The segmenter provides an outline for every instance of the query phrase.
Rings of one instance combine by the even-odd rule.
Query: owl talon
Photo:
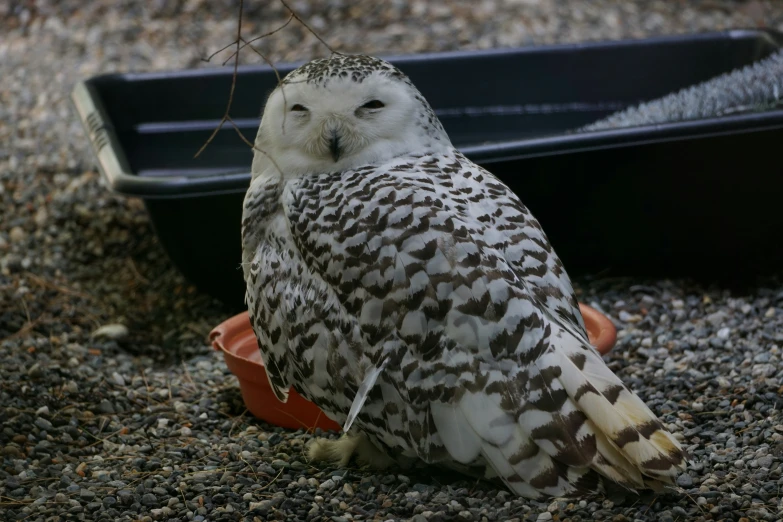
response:
[[[347,467],[353,456],[359,466],[378,470],[386,469],[395,462],[375,446],[364,433],[343,434],[339,439],[335,440],[323,438],[317,438],[311,441],[306,447],[308,458],[311,462],[324,462],[342,467]]]

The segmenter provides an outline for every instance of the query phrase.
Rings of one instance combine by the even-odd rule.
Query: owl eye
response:
[[[305,112],[309,110],[307,108],[300,104],[296,104],[291,107],[291,111],[294,112]]]
[[[382,108],[386,105],[385,104],[379,100],[375,99],[365,103],[362,107],[362,108],[367,109],[378,109]]]

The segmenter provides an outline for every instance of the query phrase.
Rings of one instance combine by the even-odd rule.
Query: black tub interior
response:
[[[783,166],[777,153],[783,140],[783,110],[741,118],[677,123],[662,129],[654,127],[572,135],[567,133],[622,108],[659,97],[758,61],[781,47],[781,33],[762,31],[734,31],[660,39],[402,58],[394,61],[408,74],[438,112],[453,141],[515,191],[541,223],[570,275],[688,277],[733,283],[780,270],[783,259],[783,213],[778,211],[783,187]],[[249,180],[252,152],[227,125],[198,159],[193,159],[222,116],[231,83],[231,68],[148,75],[114,75],[90,79],[91,95],[104,108],[106,124],[117,132],[116,154],[127,159],[129,173],[111,185],[118,193],[143,197],[159,239],[176,266],[193,283],[238,311],[244,308],[240,229],[243,196]],[[276,84],[274,72],[257,67],[241,69],[231,114],[248,138],[253,141],[265,97]]]
[[[750,31],[727,33],[725,38],[692,38],[686,41],[664,41],[651,46],[642,41],[628,45],[596,45],[585,47],[553,48],[547,52],[524,50],[480,56],[465,55],[440,58],[436,63],[425,59],[407,59],[400,65],[431,103],[457,147],[462,147],[560,134],[589,123],[629,105],[652,99],[760,60],[779,48],[775,40]],[[94,82],[134,173],[140,176],[201,176],[247,170],[253,156],[228,123],[199,158],[193,158],[221,119],[231,84],[231,68],[148,76],[118,75],[103,77]],[[274,73],[263,67],[241,69],[231,114],[250,141],[254,138],[265,98],[277,83]]]

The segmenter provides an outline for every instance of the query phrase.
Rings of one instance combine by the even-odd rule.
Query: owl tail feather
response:
[[[597,352],[566,330],[559,330],[555,324],[553,347],[538,360],[540,367],[554,367],[560,370],[559,383],[586,418],[596,436],[598,454],[615,470],[633,479],[630,483],[639,485],[638,480],[642,481],[645,487],[656,487],[655,482],[671,484],[676,476],[685,468],[686,456],[679,443],[668,431],[641,399],[622,382],[606,365]],[[599,470],[612,477],[605,466],[597,466]]]
[[[659,490],[684,469],[686,457],[679,444],[643,402],[612,373],[596,351],[584,339],[553,321],[549,348],[531,365],[526,379],[504,372],[491,372],[485,391],[465,392],[456,403],[431,402],[430,409],[441,442],[456,464],[472,467],[483,458],[489,474],[501,478],[511,490],[524,497],[541,499],[546,496],[571,496],[603,491],[608,481],[632,490],[646,488]]]

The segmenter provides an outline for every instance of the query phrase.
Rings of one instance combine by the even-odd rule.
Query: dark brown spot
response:
[[[597,395],[601,395],[591,382],[586,382],[578,388],[577,392],[574,396],[574,401],[579,401],[584,394],[589,393],[593,393]]]
[[[626,389],[620,385],[613,385],[606,389],[603,393],[604,396],[613,406],[617,401],[620,393]]]
[[[569,357],[571,360],[581,372],[584,368],[586,360],[586,354],[579,352],[570,355]]]

